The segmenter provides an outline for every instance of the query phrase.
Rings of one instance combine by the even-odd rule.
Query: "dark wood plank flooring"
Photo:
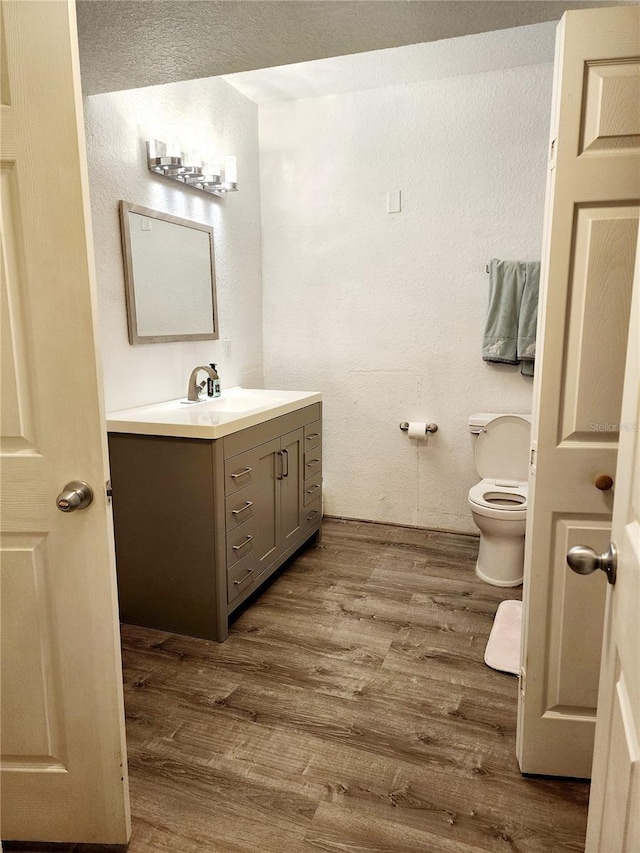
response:
[[[133,830],[129,853],[503,853],[558,853],[583,850],[589,787],[587,783],[521,777],[515,757],[517,679],[485,667],[482,656],[499,601],[520,596],[520,590],[501,590],[478,581],[473,572],[478,543],[476,538],[371,524],[326,520],[321,544],[306,549],[234,623],[227,643],[221,644],[124,625],[122,633]]]

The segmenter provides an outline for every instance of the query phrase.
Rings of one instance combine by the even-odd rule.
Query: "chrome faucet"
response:
[[[194,403],[200,401],[200,393],[206,386],[206,380],[200,383],[197,382],[197,376],[200,371],[205,371],[212,380],[218,379],[218,377],[211,367],[205,365],[194,368],[190,376],[188,384],[187,402]]]

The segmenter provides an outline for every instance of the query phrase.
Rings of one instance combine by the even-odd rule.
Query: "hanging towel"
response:
[[[521,363],[521,374],[525,376],[534,376],[534,362],[536,350],[536,337],[540,266],[540,262],[527,262],[520,265],[524,271],[524,284],[518,322],[517,351],[517,356]]]
[[[524,286],[524,274],[523,265],[516,262],[494,259],[489,264],[489,302],[482,348],[482,357],[484,361],[517,364],[518,321]]]

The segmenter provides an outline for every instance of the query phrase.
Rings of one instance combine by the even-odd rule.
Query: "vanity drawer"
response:
[[[304,457],[304,476],[305,480],[321,470],[322,458],[322,450],[320,445],[310,450],[305,450]]]
[[[317,420],[304,426],[304,448],[306,451],[322,444],[322,420]]]
[[[227,569],[248,555],[255,553],[255,538],[256,526],[255,519],[249,519],[237,528],[231,533],[227,534],[226,543]]]
[[[303,493],[304,497],[304,506],[306,507],[315,501],[321,495],[322,483],[322,475],[319,470],[317,473],[305,480]]]
[[[319,496],[314,502],[304,509],[303,520],[303,527],[306,528],[310,527],[316,523],[317,521],[321,519],[322,511],[322,502]]]
[[[258,565],[257,554],[254,552],[241,559],[227,572],[227,601],[230,604],[252,584],[258,575]]]
[[[225,495],[228,496],[254,483],[257,472],[257,461],[258,459],[256,447],[252,449],[225,460]]]
[[[233,495],[225,499],[225,507],[226,533],[228,534],[245,522],[253,518],[256,504],[256,498],[257,488],[255,484],[251,484]]]

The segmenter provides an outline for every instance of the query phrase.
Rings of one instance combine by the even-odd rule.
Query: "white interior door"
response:
[[[107,473],[106,436],[94,337],[94,284],[74,2],[2,2],[1,64],[1,360],[2,398],[0,440],[1,501],[0,506],[2,677],[1,783],[3,839],[124,843],[130,835],[120,654],[111,519],[104,490]],[[94,502],[86,509],[63,513],[55,506],[58,493],[71,480],[86,480],[94,490]]]
[[[539,317],[539,362],[536,368],[525,561],[523,650],[516,753],[523,773],[589,777],[591,769],[607,579],[601,571],[584,578],[566,570],[566,551],[580,543],[605,552],[609,541],[614,489],[602,491],[594,484],[599,474],[615,477],[626,345],[639,214],[640,178],[640,10],[638,6],[567,12],[558,27]]]
[[[617,582],[608,589],[593,768],[586,847],[586,853],[634,853],[640,849],[640,239],[638,247],[623,402],[612,529],[612,539],[618,549]]]

